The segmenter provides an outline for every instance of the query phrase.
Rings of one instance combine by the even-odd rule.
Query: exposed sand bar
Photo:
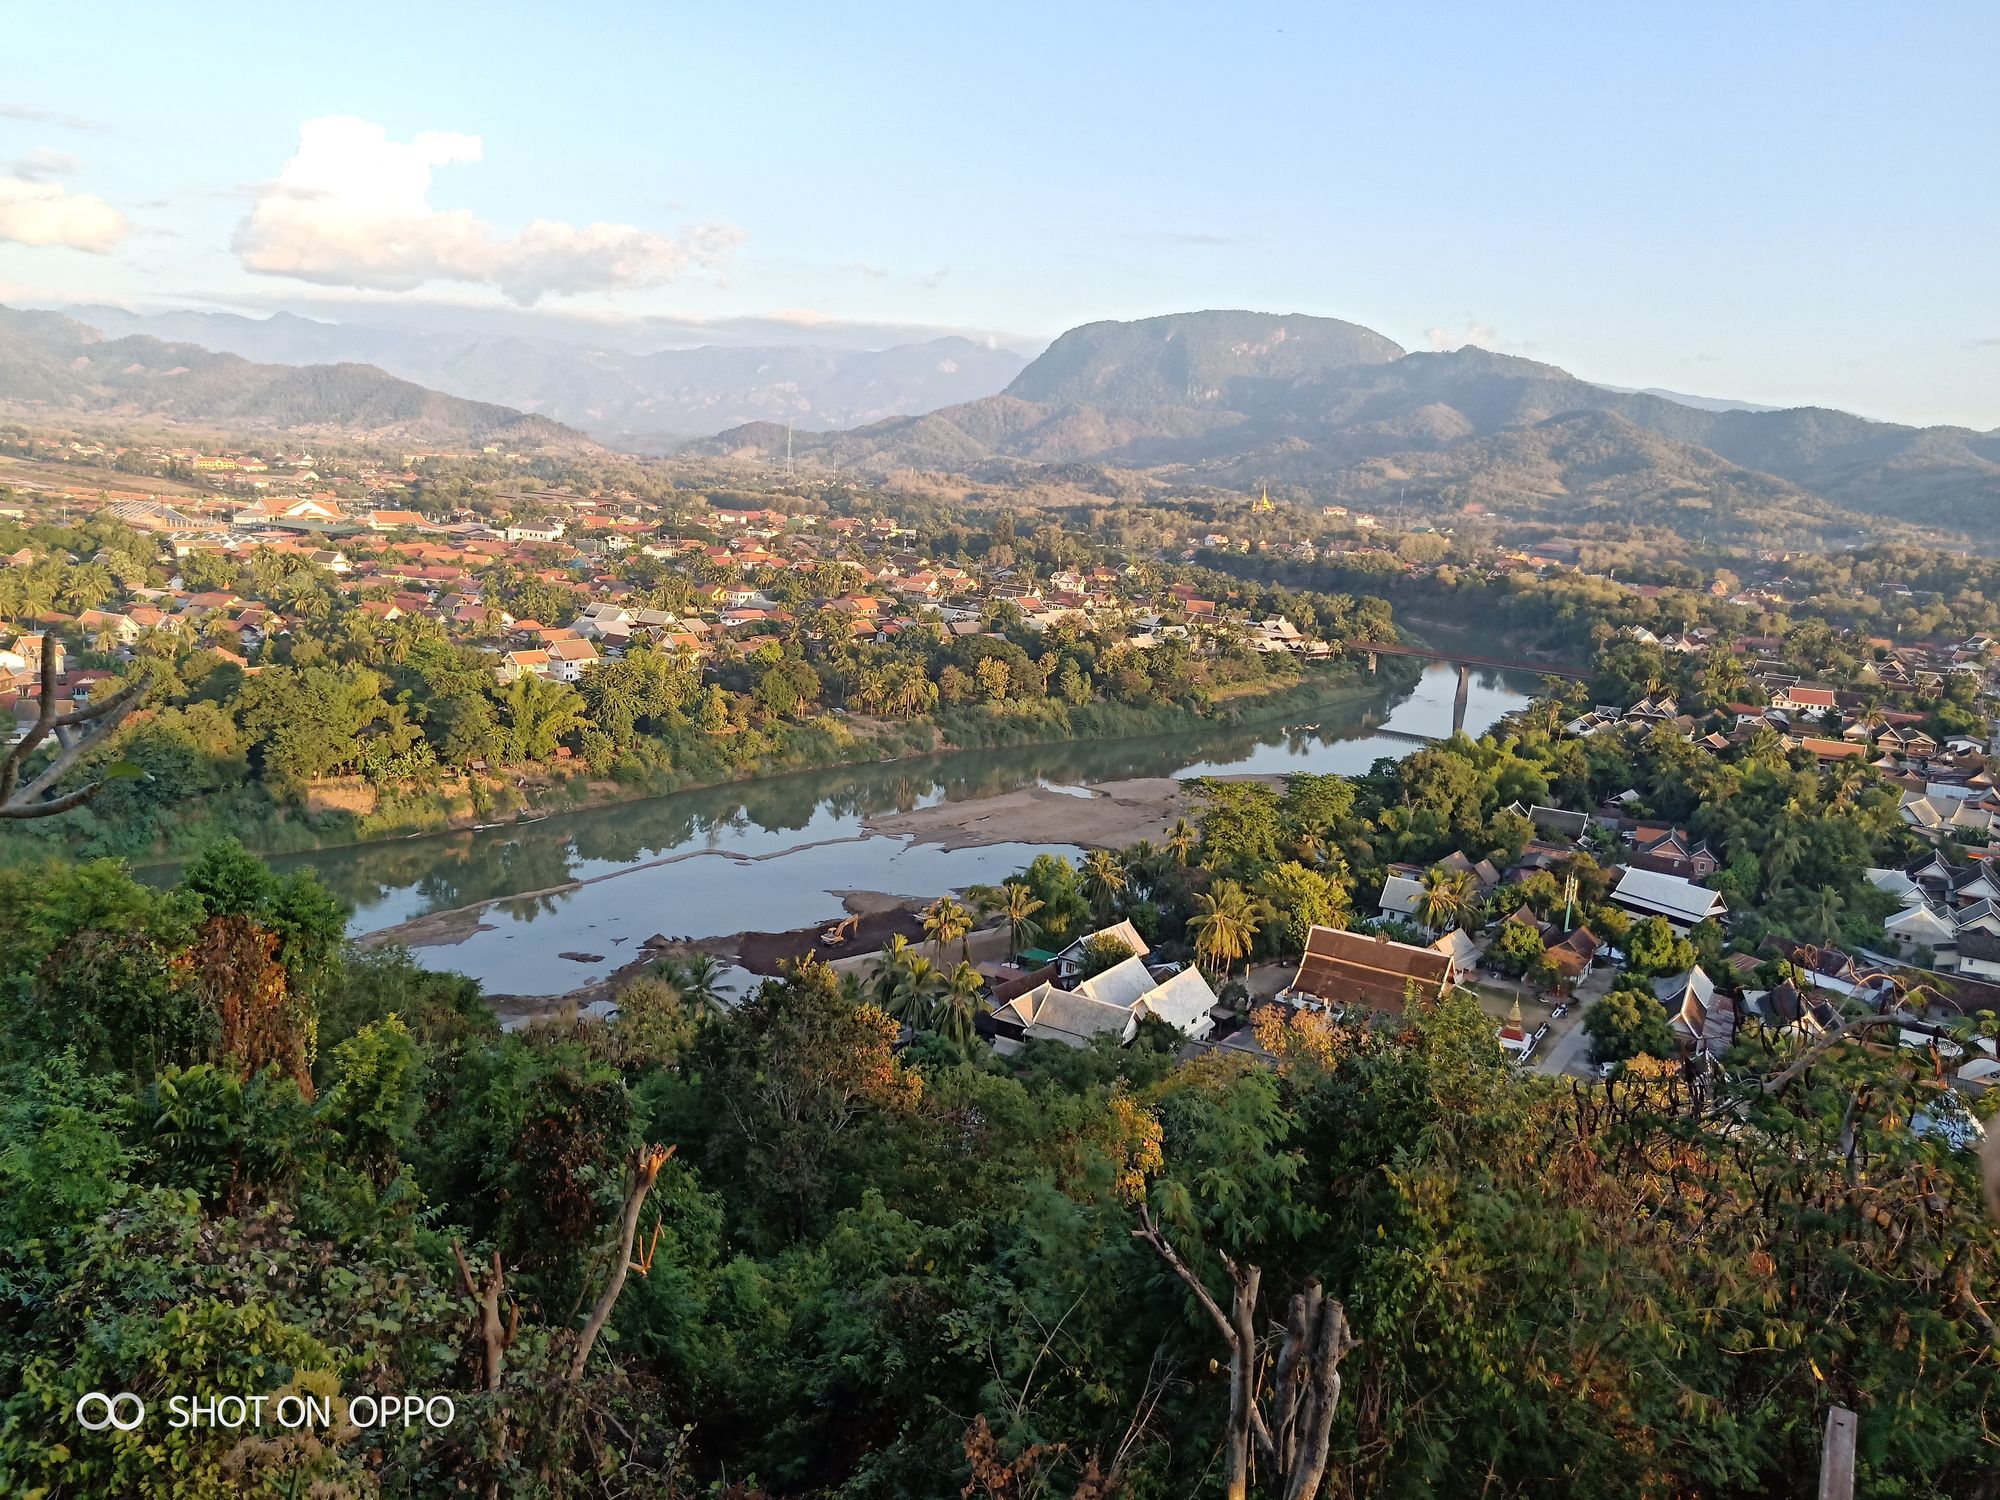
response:
[[[1007,842],[1042,843],[1117,848],[1142,839],[1161,841],[1176,819],[1187,814],[1191,801],[1175,779],[1160,777],[1104,782],[1089,787],[1058,790],[1038,785],[979,799],[946,802],[908,812],[870,817],[865,824],[869,832],[910,838],[952,849]]]

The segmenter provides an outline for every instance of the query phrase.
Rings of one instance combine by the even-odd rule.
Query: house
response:
[[[1863,872],[1871,885],[1893,896],[1905,907],[1924,904],[1925,896],[1923,888],[1910,873],[1904,871],[1870,867]]]
[[[1835,691],[1830,687],[1793,684],[1774,686],[1770,694],[1772,706],[1793,714],[1823,715],[1833,712],[1837,706]]]
[[[1964,932],[1959,935],[1957,945],[1958,973],[1968,978],[1989,980],[2000,979],[2000,938],[1983,932]]]
[[[1698,964],[1683,973],[1653,980],[1653,991],[1669,1015],[1670,1025],[1683,1052],[1711,1054],[1725,1050],[1734,1042],[1736,1009],[1720,992]]]
[[[1461,982],[1475,970],[1481,952],[1469,935],[1460,928],[1455,928],[1436,939],[1430,946],[1434,950],[1445,955],[1450,961],[1450,976],[1454,984]]]
[[[1951,922],[1921,901],[1917,904],[1905,906],[1884,921],[1883,926],[1898,957],[1909,957],[1919,948],[1929,948],[1934,952],[1951,944],[1958,933]]]
[[[420,513],[410,510],[392,510],[370,510],[361,519],[361,524],[370,531],[383,532],[406,528],[419,528],[427,525],[426,519]]]
[[[1498,886],[1501,878],[1499,872],[1489,860],[1482,858],[1475,862],[1461,850],[1452,853],[1437,862],[1437,867],[1450,872],[1470,875],[1482,893],[1490,892]]]
[[[1087,949],[1101,942],[1120,944],[1133,956],[1144,959],[1150,952],[1149,946],[1129,920],[1122,921],[1082,936],[1057,953],[1054,960],[1061,981],[1067,984],[1073,982],[1085,963]]]
[[[1837,1011],[1831,1002],[1810,992],[1803,992],[1788,978],[1769,992],[1745,994],[1746,1009],[1766,1026],[1775,1030],[1795,1032],[1802,1037],[1817,1035],[1837,1020]]]
[[[1000,1004],[991,1016],[996,1033],[1010,1038],[1056,1041],[1074,1047],[1085,1047],[1098,1035],[1114,1035],[1122,1045],[1135,1037],[1140,1021],[1150,1016],[1177,1028],[1192,1040],[1205,1040],[1213,1030],[1212,1011],[1218,1000],[1197,968],[1185,968],[1159,979],[1136,954],[1070,988],[1046,981]]]
[[[1439,999],[1453,987],[1453,960],[1443,952],[1393,941],[1385,936],[1356,933],[1313,925],[1294,979],[1284,997],[1295,1005],[1315,1002],[1330,1006],[1357,1006],[1397,1014],[1403,1011],[1409,991],[1421,998]]]
[[[1392,873],[1386,877],[1378,905],[1379,913],[1383,918],[1427,929],[1427,925],[1419,920],[1417,913],[1424,894],[1424,886],[1419,880]]]
[[[1636,917],[1662,916],[1679,932],[1683,933],[1702,920],[1722,918],[1726,910],[1726,904],[1720,894],[1679,876],[1628,866],[1610,895],[1610,900]]]
[[[1533,805],[1526,811],[1531,823],[1542,832],[1579,842],[1585,837],[1591,822],[1588,814],[1537,805]]]
[[[1697,840],[1679,828],[1657,829],[1641,828],[1635,832],[1633,864],[1643,869],[1684,877],[1695,882],[1706,880],[1720,868],[1720,862],[1704,840]]]
[[[511,543],[531,543],[544,544],[558,542],[565,533],[564,523],[555,519],[541,522],[523,522],[508,525],[503,532],[504,539]]]
[[[586,667],[600,659],[594,643],[580,638],[552,639],[547,643],[546,652],[549,662],[549,675],[559,682],[572,683],[580,680]]]
[[[1587,978],[1593,969],[1600,943],[1588,927],[1579,927],[1567,935],[1546,943],[1544,955],[1562,977],[1566,985],[1573,985]]]

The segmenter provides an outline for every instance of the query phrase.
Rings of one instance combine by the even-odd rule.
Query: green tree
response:
[[[1586,1009],[1582,1024],[1590,1039],[1592,1061],[1599,1063],[1623,1061],[1641,1054],[1662,1058],[1673,1058],[1677,1050],[1667,1011],[1651,993],[1622,985]]]

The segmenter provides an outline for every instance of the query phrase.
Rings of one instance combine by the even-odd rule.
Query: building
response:
[[[562,521],[550,520],[543,522],[526,522],[509,525],[503,533],[505,540],[511,543],[534,543],[543,544],[558,542],[566,532]]]
[[[1298,970],[1286,996],[1294,1005],[1315,1002],[1329,1006],[1357,1006],[1398,1014],[1403,1011],[1407,994],[1438,1000],[1453,987],[1453,959],[1443,951],[1391,941],[1387,936],[1356,933],[1316,925],[1311,928]]]
[[[1721,918],[1726,911],[1726,904],[1720,894],[1678,876],[1628,866],[1610,896],[1611,901],[1636,917],[1662,916],[1681,934],[1702,920]]]
[[[1087,947],[1100,942],[1114,943],[1124,947],[1131,956],[1142,959],[1150,953],[1150,947],[1129,920],[1122,921],[1078,938],[1054,957],[1060,980],[1066,984],[1073,982],[1083,966]]]
[[[1053,1040],[1074,1047],[1086,1047],[1099,1035],[1113,1036],[1122,1044],[1132,1041],[1143,1018],[1157,1018],[1196,1041],[1206,1040],[1214,1028],[1212,1011],[1218,1000],[1197,968],[1188,967],[1159,979],[1136,954],[1067,990],[1054,982],[1044,982],[1000,1004],[992,1014],[993,1028],[999,1036],[1025,1040]]]

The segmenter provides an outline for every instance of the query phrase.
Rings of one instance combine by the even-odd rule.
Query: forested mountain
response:
[[[237,356],[144,336],[106,339],[95,329],[59,314],[0,308],[0,404],[20,414],[163,422],[230,431],[270,430],[445,444],[503,443],[526,448],[591,446],[587,438],[549,419],[436,392],[364,364],[286,366],[253,363]]]
[[[984,397],[1002,389],[1026,361],[1015,351],[956,336],[869,350],[808,346],[710,347],[651,350],[624,348],[608,337],[599,345],[493,329],[432,329],[318,321],[282,312],[260,319],[225,313],[188,311],[143,315],[104,305],[69,308],[70,314],[110,335],[148,334],[282,365],[363,361],[435,389],[550,417],[617,444],[644,451],[762,418],[812,431],[838,428]]]
[[[917,467],[999,474],[1031,466],[1089,461],[1177,469],[1227,485],[1286,480],[1332,496],[1392,492],[1412,504],[1560,507],[1565,496],[1589,496],[1591,505],[1643,506],[1667,496],[1689,513],[1815,501],[1829,518],[1848,511],[1857,527],[1876,517],[1989,535],[2000,512],[2000,433],[1876,422],[1829,409],[1706,409],[1655,394],[1609,390],[1547,364],[1478,349],[1405,353],[1377,334],[1336,320],[1237,313],[1196,313],[1123,324],[1091,324],[1063,335],[999,396],[795,443],[795,452],[835,465],[874,469]],[[704,454],[769,457],[785,434],[751,424],[695,446]],[[1611,414],[1620,421],[1502,442],[1556,418],[1583,412]],[[1586,459],[1573,469],[1563,453]]]

